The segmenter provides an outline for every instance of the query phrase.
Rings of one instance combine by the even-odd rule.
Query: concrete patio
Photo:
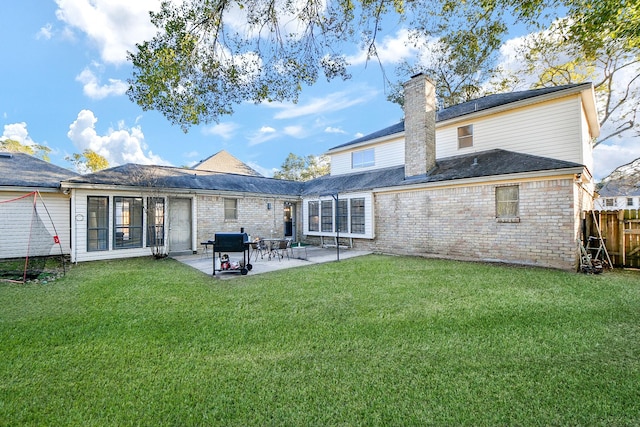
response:
[[[289,259],[285,256],[281,259],[275,256],[270,258],[265,253],[262,258],[258,253],[257,260],[254,252],[250,251],[250,263],[252,268],[248,275],[261,274],[284,269],[307,266],[322,263],[336,261],[338,255],[335,248],[322,248],[314,246],[307,246],[303,247],[293,247],[289,255]],[[213,263],[211,251],[205,254],[182,255],[171,257],[183,263],[199,270],[209,275],[213,275]],[[339,255],[340,260],[346,259],[371,253],[372,252],[350,249],[346,249],[340,248]],[[215,278],[226,279],[242,276],[238,271],[216,271]],[[242,260],[242,253],[234,253],[229,255],[232,261],[238,261]]]

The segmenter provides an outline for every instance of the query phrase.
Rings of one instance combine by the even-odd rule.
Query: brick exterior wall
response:
[[[583,200],[590,200],[571,178],[519,182],[519,222],[498,222],[495,217],[495,184],[375,194],[375,217],[376,239],[371,241],[357,240],[353,246],[382,253],[414,255],[466,260],[504,262],[572,270],[576,271],[578,264],[578,254],[576,240],[580,232],[580,218]]]
[[[298,237],[294,236],[294,241],[299,239],[301,228],[301,203],[280,198],[260,197],[227,197],[237,199],[237,220],[224,220],[224,196],[206,195],[199,195],[197,199],[197,222],[198,242],[206,241],[214,238],[215,232],[240,232],[242,227],[252,238],[259,237],[284,237],[284,221],[283,210],[285,201],[295,203],[298,229]],[[271,209],[267,208],[267,203],[271,203]]]

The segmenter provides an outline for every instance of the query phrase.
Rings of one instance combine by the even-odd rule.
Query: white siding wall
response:
[[[137,194],[129,192],[113,192],[75,189],[77,190],[73,190],[72,217],[73,224],[72,241],[73,249],[71,255],[72,262],[78,262],[109,259],[147,256],[151,256],[151,249],[146,246],[146,215],[144,215],[143,240],[143,247],[139,248],[113,249],[113,196],[134,197],[142,197],[146,200],[147,197],[163,197],[162,195],[154,194]],[[108,246],[109,250],[99,251],[87,251],[87,196],[109,197],[109,215],[108,213],[109,226],[108,237],[109,241]],[[165,205],[165,224],[167,224],[168,202]],[[167,230],[165,227],[165,243],[167,240]]]
[[[331,155],[331,175],[338,175],[350,173],[361,172],[390,167],[403,165],[405,160],[404,157],[404,138],[395,138],[397,139],[360,148]],[[364,150],[369,148],[374,148],[374,153],[375,165],[370,167],[362,168],[351,168],[351,155],[352,151]]]
[[[593,166],[593,148],[592,139],[590,135],[590,130],[585,111],[581,108],[581,119],[582,141],[582,164],[584,164],[593,176],[594,171]]]
[[[26,257],[28,248],[34,197],[32,195],[18,202],[0,203],[0,217],[2,222],[2,232],[0,236],[0,258]],[[52,236],[57,235],[60,241],[59,245],[54,243],[52,238],[53,246],[50,251],[51,255],[60,254],[61,249],[64,254],[70,254],[70,248],[69,197],[61,193],[40,193],[40,197],[36,197],[36,204],[37,210],[45,227]],[[28,192],[3,192],[0,196],[0,201],[12,200],[26,195]]]
[[[585,126],[579,95],[574,96],[521,108],[485,117],[463,121],[437,128],[436,157],[441,158],[495,149],[502,149],[510,151],[552,158],[584,164],[584,137],[583,126]],[[473,124],[473,147],[458,149],[457,136],[457,127]]]

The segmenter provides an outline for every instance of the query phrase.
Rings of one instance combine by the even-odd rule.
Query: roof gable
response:
[[[229,173],[242,175],[257,176],[262,176],[262,175],[226,151],[222,150],[193,166],[193,169],[198,170],[203,170],[215,172]]]

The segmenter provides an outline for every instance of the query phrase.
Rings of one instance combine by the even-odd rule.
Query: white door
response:
[[[192,228],[191,213],[191,199],[179,198],[169,199],[169,252],[175,253],[178,252],[192,251],[192,245],[191,232]]]

